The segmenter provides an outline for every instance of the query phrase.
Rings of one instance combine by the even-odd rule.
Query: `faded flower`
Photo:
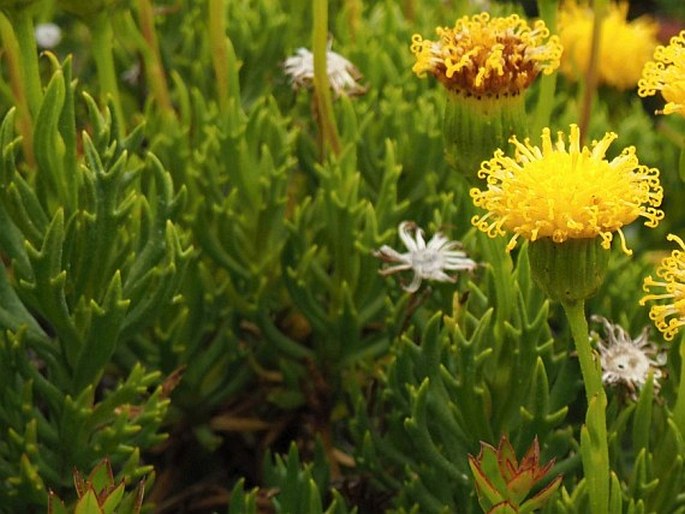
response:
[[[329,49],[326,54],[327,72],[331,88],[338,97],[343,94],[352,95],[360,95],[366,92],[366,88],[358,83],[362,76],[358,69],[348,60],[339,54]],[[286,59],[283,66],[284,70],[294,89],[311,88],[314,80],[314,60],[313,53],[305,48],[299,48],[294,55]]]
[[[477,265],[473,260],[469,259],[464,251],[460,250],[462,244],[457,241],[451,241],[439,232],[435,233],[431,239],[426,244],[423,230],[410,221],[405,221],[399,224],[398,232],[401,239],[408,251],[403,254],[384,244],[374,255],[386,262],[397,264],[383,268],[378,272],[384,276],[407,270],[412,270],[414,275],[409,285],[403,286],[405,290],[411,293],[416,292],[424,279],[445,282],[455,282],[455,277],[448,275],[446,271],[464,270],[471,271],[475,269]]]
[[[610,322],[602,316],[594,315],[591,320],[604,326],[605,339],[593,333],[598,342],[603,383],[607,385],[621,385],[627,388],[632,398],[636,399],[636,394],[646,383],[651,371],[655,392],[661,388],[658,379],[663,375],[660,368],[664,363],[665,355],[659,354],[658,349],[648,338],[648,330],[647,326],[635,340],[619,325]]]

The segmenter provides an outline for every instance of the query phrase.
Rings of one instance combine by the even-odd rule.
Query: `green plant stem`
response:
[[[588,412],[586,418],[586,425],[583,429],[589,437],[581,437],[581,451],[585,476],[588,483],[588,491],[593,514],[606,514],[608,507],[610,476],[608,442],[605,411],[607,403],[605,392],[602,386],[601,371],[598,361],[594,358],[588,334],[588,326],[584,310],[584,301],[561,302],[567,317],[579,360],[588,403]],[[591,448],[582,448],[584,443],[589,444]]]
[[[535,138],[539,138],[543,128],[548,127],[550,123],[551,114],[553,109],[557,78],[556,72],[551,75],[540,77],[540,83],[539,94],[533,120],[533,129],[531,135]]]
[[[110,96],[113,105],[114,113],[117,119],[120,133],[119,136],[123,136],[126,133],[125,124],[124,112],[122,107],[113,55],[113,33],[111,21],[111,13],[104,11],[94,17],[90,26],[93,44],[93,54],[96,65],[98,77],[100,84],[101,99],[105,104]]]
[[[601,373],[597,363],[594,359],[589,339],[588,325],[585,317],[584,308],[584,301],[561,302],[567,317],[578,356],[586,392],[588,399],[602,392],[603,392],[601,377]]]
[[[453,3],[452,9],[456,16],[461,16],[465,15],[470,14],[470,10],[471,6],[469,0],[454,0]]]
[[[219,104],[223,110],[227,107],[229,98],[229,87],[228,50],[226,38],[226,14],[224,0],[209,0],[209,24],[209,38],[212,57],[212,61],[217,82],[217,92],[219,99]]]
[[[145,44],[142,52],[146,70],[148,77],[148,81],[154,97],[161,110],[167,113],[173,113],[173,108],[170,98],[166,76],[162,65],[160,51],[154,23],[154,13],[150,0],[138,0],[138,17]]]
[[[556,22],[559,0],[537,0],[538,11],[540,17],[545,23],[551,34],[556,34]]]
[[[534,116],[532,134],[535,138],[540,134],[543,128],[549,126],[550,118],[554,103],[554,98],[557,80],[557,72],[550,75],[540,77],[540,85],[538,98]],[[552,34],[556,33],[556,20],[558,8],[558,0],[538,0],[537,3],[540,16]]]
[[[21,63],[21,67],[28,104],[32,115],[36,116],[42,101],[42,88],[39,70],[37,48],[35,40],[33,19],[29,9],[20,9],[13,12],[11,16],[11,21],[19,46],[22,58]]]
[[[416,13],[416,9],[415,0],[404,0],[403,5],[403,13],[406,19],[411,22],[415,21]]]
[[[594,0],[593,5],[594,17],[590,58],[586,72],[584,86],[582,93],[580,120],[580,130],[581,144],[587,133],[589,125],[592,108],[593,99],[597,88],[598,78],[599,53],[601,42],[601,30],[607,8],[608,0]]]
[[[341,145],[333,110],[329,79],[327,72],[327,47],[328,25],[328,0],[313,0],[313,44],[314,66],[314,89],[317,112],[317,118],[321,132],[324,150],[329,147],[335,155],[339,155],[341,151]]]
[[[362,0],[346,0],[345,5],[346,15],[351,39],[354,41],[359,30],[361,14],[363,7]]]
[[[679,167],[678,165],[679,172],[679,176],[681,181],[685,182],[685,138],[679,138],[680,140]]]
[[[25,84],[25,76],[22,70],[22,55],[19,43],[11,23],[4,14],[0,13],[0,34],[2,38],[2,44],[7,58],[10,82],[15,104],[18,114],[17,124],[19,132],[22,137],[22,145],[26,160],[30,167],[34,167],[35,161],[33,150],[33,122],[27,98],[28,87]]]
[[[685,332],[679,341],[679,354],[681,362],[680,365],[680,379],[678,387],[678,393],[676,402],[673,411],[674,422],[680,431],[681,436],[685,436]]]

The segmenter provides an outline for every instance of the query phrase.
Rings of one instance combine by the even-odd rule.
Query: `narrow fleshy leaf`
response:
[[[505,498],[503,495],[492,482],[487,474],[481,468],[477,459],[470,455],[468,457],[469,465],[474,476],[476,489],[481,507],[486,511],[494,505],[502,502]]]
[[[562,475],[558,475],[547,485],[531,498],[523,503],[520,510],[521,514],[525,514],[542,508],[551,498],[554,495],[561,484],[563,479]]]

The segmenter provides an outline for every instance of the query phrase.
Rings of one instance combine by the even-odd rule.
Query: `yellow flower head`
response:
[[[424,40],[421,35],[413,34],[411,49],[417,60],[412,69],[421,78],[429,71],[449,90],[477,96],[514,95],[519,93],[530,85],[540,71],[547,74],[551,73],[558,67],[562,49],[557,36],[550,37],[549,32],[543,21],[536,21],[531,29],[525,20],[516,15],[491,19],[487,12],[471,17],[465,16],[457,20],[454,28],[440,27],[436,29],[438,41]]]
[[[509,250],[515,247],[518,237],[522,236],[532,241],[542,238],[549,238],[558,243],[574,238],[594,238],[600,235],[604,249],[610,248],[614,231],[620,234],[623,251],[629,254],[621,227],[632,222],[640,216],[646,218],[645,226],[654,227],[664,216],[659,208],[663,195],[658,170],[639,164],[632,145],[609,162],[605,157],[606,151],[617,135],[609,132],[599,141],[594,141],[590,147],[580,147],[580,131],[576,125],[571,125],[568,149],[565,144],[563,133],[559,133],[557,141],[553,144],[548,127],[543,130],[541,147],[532,146],[527,138],[522,144],[514,135],[509,141],[515,146],[514,157],[506,156],[501,149],[496,150],[493,158],[482,163],[478,176],[487,180],[487,189],[472,188],[470,193],[475,205],[487,210],[487,214],[474,216],[472,223],[492,237],[505,234],[505,229],[514,233],[508,245]]]
[[[668,46],[658,46],[654,52],[654,60],[646,63],[642,72],[642,78],[639,82],[638,94],[643,97],[653,95],[658,89],[667,102],[663,111],[656,111],[664,114],[679,113],[685,116],[685,31],[681,31],[680,35],[672,37]]]
[[[660,280],[653,279],[651,275],[644,279],[643,290],[648,293],[640,300],[640,304],[644,306],[647,301],[656,301],[667,300],[668,303],[664,303],[653,305],[650,310],[649,317],[654,321],[657,328],[663,333],[666,340],[672,340],[678,331],[685,323],[685,244],[682,239],[672,233],[667,236],[668,241],[675,241],[681,248],[673,250],[669,256],[664,258],[656,271],[656,275]],[[661,289],[661,292],[652,293],[652,288]]]
[[[600,82],[621,90],[634,88],[640,79],[643,66],[650,58],[657,44],[658,23],[648,17],[644,16],[628,22],[626,19],[629,6],[627,2],[610,3],[602,25],[598,59],[598,78]],[[560,70],[569,78],[576,79],[587,71],[590,59],[594,18],[594,11],[585,3],[580,4],[575,0],[567,0],[563,5],[558,17],[559,35],[564,48]]]

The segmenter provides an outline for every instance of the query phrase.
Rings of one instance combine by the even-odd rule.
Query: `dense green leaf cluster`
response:
[[[530,488],[531,498],[561,473],[562,485],[540,512],[586,514],[598,497],[615,513],[685,513],[685,383],[682,379],[684,344],[663,348],[668,357],[658,388],[650,381],[633,397],[620,387],[607,388],[607,409],[595,398],[587,401],[567,319],[534,282],[526,244],[508,255],[503,239],[491,239],[471,227],[470,183],[452,168],[460,154],[445,156],[443,115],[447,101],[438,84],[411,74],[411,34],[426,34],[476,9],[477,2],[218,0],[64,2],[43,0],[37,10],[32,2],[1,2],[0,148],[0,512],[138,512],[144,479],[145,511],[311,514],[481,512],[469,462],[484,442],[494,446],[505,434],[520,457],[537,437],[542,463],[555,459],[551,472]],[[678,232],[685,219],[677,156],[685,123],[677,119],[654,120],[633,93],[597,90],[587,139],[615,130],[624,146],[635,144],[641,161],[661,169],[667,217],[658,230],[625,229],[634,258],[612,254],[604,282],[587,305],[588,314],[604,315],[635,336],[650,320],[639,304],[642,279],[654,266],[665,232]],[[382,277],[375,251],[385,244],[405,253],[396,229],[404,219],[461,243],[478,268],[453,274],[455,283],[424,281],[416,295],[403,291],[412,271]],[[293,88],[283,70],[284,60],[313,41],[314,6],[327,8],[331,47],[360,69],[363,96],[332,95],[330,114],[311,88]],[[582,87],[548,76],[526,93],[530,135],[547,125],[554,131],[578,120]],[[606,431],[611,471],[608,487],[583,470],[583,463],[602,460],[590,448]],[[33,23],[50,20],[61,25],[63,40],[55,49],[37,54]],[[525,12],[522,4],[490,2],[493,15]],[[491,155],[496,148],[473,148],[469,160]],[[546,16],[556,5],[538,2]]]

